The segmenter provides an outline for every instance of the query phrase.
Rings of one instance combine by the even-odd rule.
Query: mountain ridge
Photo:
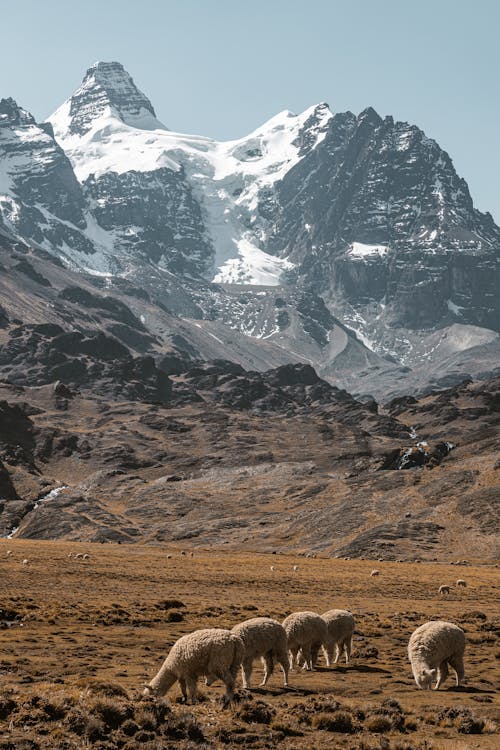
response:
[[[396,380],[410,367],[406,388],[413,389],[418,378],[438,383],[441,365],[446,379],[493,372],[500,318],[498,295],[500,231],[490,216],[475,210],[466,183],[456,174],[450,157],[415,126],[380,117],[370,106],[359,115],[332,112],[324,102],[296,116],[285,110],[242,139],[223,142],[175,133],[157,121],[153,106],[119,63],[98,63],[88,69],[83,83],[47,123],[38,124],[10,99],[0,104],[0,158],[5,164],[0,181],[0,227],[13,238],[53,254],[71,268],[94,275],[95,282],[117,287],[129,279],[177,316],[213,321],[262,341],[278,344],[299,361],[311,361],[322,375],[334,381],[339,375],[339,323],[351,332],[347,337],[374,352],[367,369],[352,367],[351,382],[342,382],[357,393],[394,393],[394,363],[401,365]],[[436,358],[446,342],[448,359]]]

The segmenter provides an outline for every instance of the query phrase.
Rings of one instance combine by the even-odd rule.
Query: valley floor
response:
[[[311,558],[198,550],[183,556],[178,548],[17,540],[0,540],[0,702],[0,750],[51,750],[89,747],[157,750],[170,747],[321,748],[408,750],[492,748],[499,747],[500,703],[500,570],[492,565],[460,566]],[[317,672],[290,672],[290,688],[283,690],[281,673],[277,669],[267,688],[258,688],[246,695],[238,682],[239,703],[229,710],[220,708],[221,687],[200,685],[203,701],[192,707],[179,704],[177,686],[169,694],[169,703],[137,701],[143,684],[155,674],[174,640],[199,627],[230,626],[256,615],[268,615],[281,620],[292,611],[306,608],[320,613],[335,607],[351,609],[357,621],[352,662],[327,669],[321,659]],[[430,618],[449,619],[466,630],[466,682],[456,689],[450,677],[440,692],[417,691],[405,650],[411,631]],[[446,599],[437,595],[439,584],[453,584],[459,577],[467,580],[467,589],[453,588]],[[252,683],[259,684],[262,670],[256,663]],[[89,559],[75,559],[75,553],[89,553]],[[379,577],[369,577],[373,567],[380,569]]]

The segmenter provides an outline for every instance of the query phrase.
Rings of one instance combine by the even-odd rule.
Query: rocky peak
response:
[[[0,127],[7,127],[33,125],[35,121],[32,115],[27,111],[21,108],[13,98],[0,99]]]
[[[107,114],[111,114],[121,120],[125,124],[145,130],[166,129],[157,119],[154,109],[149,99],[138,89],[130,75],[119,62],[97,62],[88,69],[81,85],[65,105],[65,114],[70,120],[66,123],[69,133],[81,135],[89,131],[96,120]]]

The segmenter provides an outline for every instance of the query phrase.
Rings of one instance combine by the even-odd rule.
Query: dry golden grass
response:
[[[224,747],[334,748],[407,750],[425,748],[498,748],[500,653],[499,569],[492,566],[453,567],[441,564],[382,563],[373,561],[299,558],[295,556],[200,551],[182,556],[181,549],[16,540],[2,540],[0,547],[0,607],[14,623],[0,631],[0,750],[96,747],[105,748]],[[316,672],[290,672],[290,690],[283,689],[281,672],[277,669],[266,689],[254,689],[248,699],[239,688],[240,704],[224,711],[217,701],[223,688],[199,686],[205,700],[192,707],[179,706],[176,686],[168,696],[169,704],[137,701],[143,683],[154,675],[175,639],[199,627],[230,626],[255,615],[269,615],[281,620],[293,610],[312,609],[320,613],[334,607],[348,608],[356,614],[357,624],[352,662],[325,669],[322,660]],[[413,629],[432,617],[452,620],[466,629],[466,686],[456,690],[451,677],[440,692],[417,691],[406,656],[406,644]],[[467,589],[455,589],[444,599],[436,591],[441,583],[453,584],[458,577],[467,579]],[[90,560],[74,559],[76,552],[89,552]],[[260,665],[255,665],[253,684],[260,682]],[[373,566],[381,571],[377,578],[369,578]]]

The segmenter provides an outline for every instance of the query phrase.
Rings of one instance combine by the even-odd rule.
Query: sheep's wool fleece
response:
[[[174,672],[178,672],[179,668],[183,673],[187,672],[193,675],[202,675],[207,673],[217,654],[220,654],[220,663],[230,666],[238,649],[241,649],[241,640],[228,629],[213,628],[195,631],[182,637],[174,644],[165,661],[165,665]]]
[[[430,668],[438,667],[447,657],[458,654],[463,654],[465,647],[465,634],[457,625],[444,621],[432,621],[424,624],[415,630],[409,639],[408,654],[410,662],[419,661],[424,663]]]
[[[353,633],[355,625],[354,617],[350,611],[334,609],[335,610],[330,610],[322,614],[322,618],[327,624],[329,634],[332,636],[348,635]]]
[[[239,636],[244,643],[246,654],[254,654],[258,656],[265,654],[271,647],[282,646],[286,649],[286,633],[282,625],[277,621],[271,618],[260,617],[250,619],[238,624],[231,631]]]
[[[284,620],[282,624],[287,634],[289,643],[294,641],[299,642],[323,641],[327,633],[327,627],[325,622],[317,613],[308,611],[296,612],[290,615]]]

